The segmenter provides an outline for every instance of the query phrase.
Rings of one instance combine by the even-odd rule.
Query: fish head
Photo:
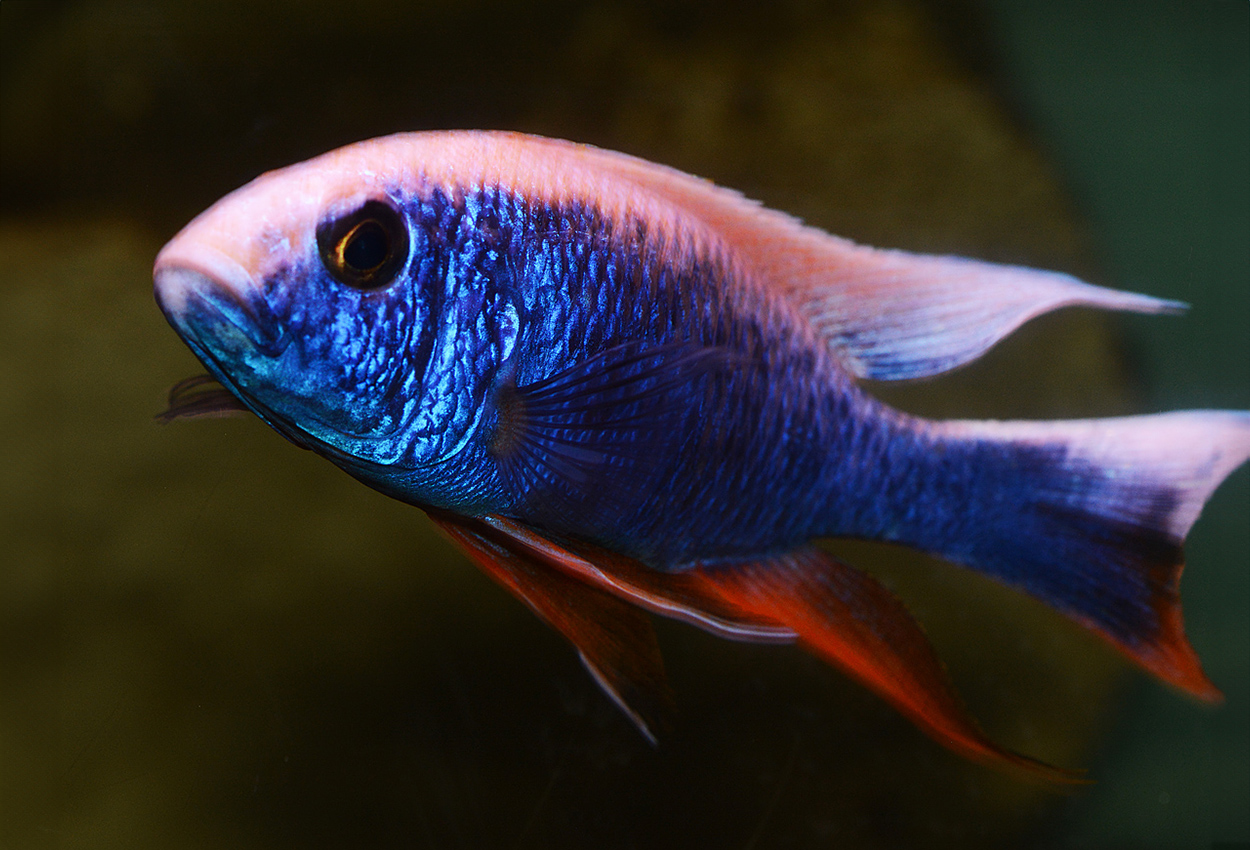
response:
[[[436,331],[432,308],[440,289],[424,229],[415,225],[411,189],[415,176],[403,168],[378,169],[369,149],[356,146],[264,175],[227,196],[192,221],[160,251],[154,266],[155,297],[167,320],[209,370],[246,405],[291,440],[347,464],[393,465],[412,455],[417,444],[434,438],[411,427],[421,404],[422,364],[416,362]]]

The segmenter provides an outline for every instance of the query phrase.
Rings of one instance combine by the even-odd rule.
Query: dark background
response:
[[[373,134],[437,127],[510,128],[592,142],[691,170],[858,241],[1060,268],[1095,282],[1192,302],[1184,319],[1060,314],[1033,323],[973,367],[928,383],[874,387],[897,405],[933,415],[1061,418],[1196,407],[1250,408],[1250,15],[1244,2],[1131,3],[881,0],[840,3],[218,3],[94,2],[0,3],[0,549],[0,847],[1198,847],[1250,838],[1250,475],[1237,472],[1193,530],[1184,585],[1188,632],[1227,703],[1206,707],[1168,690],[1044,607],[955,568],[879,546],[832,544],[897,589],[924,624],[974,713],[997,741],[1058,764],[1089,767],[1096,784],[1058,792],[964,763],[923,736],[868,693],[795,649],[728,644],[674,624],[659,629],[681,715],[658,750],[650,749],[596,690],[570,649],[434,534],[420,512],[374,494],[250,420],[153,424],[169,384],[199,370],[150,301],[150,265],[157,248],[197,211],[258,173]]]

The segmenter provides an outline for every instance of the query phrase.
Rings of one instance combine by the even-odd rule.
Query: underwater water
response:
[[[364,137],[401,130],[459,126],[509,128],[592,142],[696,172],[857,241],[1065,269],[1094,282],[1191,302],[1184,318],[1059,313],[1031,324],[968,370],[917,385],[873,387],[893,403],[929,415],[1057,418],[1201,407],[1250,408],[1250,16],[1244,3],[1033,4],[1009,2],[669,3],[410,4],[154,3],[0,4],[0,439],[7,448],[0,492],[0,847],[1205,847],[1250,839],[1250,476],[1243,469],[1221,488],[1191,535],[1183,589],[1188,633],[1227,702],[1207,707],[1169,690],[1045,607],[959,569],[886,547],[835,541],[833,549],[895,587],[924,625],[972,711],[997,742],[1058,764],[1088,767],[1095,784],[1057,791],[963,762],[925,737],[871,694],[795,648],[728,644],[678,624],[658,624],[678,711],[676,727],[653,750],[598,691],[569,647],[440,538],[418,510],[383,498],[250,419],[155,424],[169,385],[200,370],[151,302],[151,262],[161,243],[209,203],[259,173]]]

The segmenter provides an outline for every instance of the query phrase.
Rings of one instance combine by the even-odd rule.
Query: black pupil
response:
[[[380,223],[371,219],[360,224],[348,235],[342,254],[342,259],[347,266],[355,271],[363,273],[375,270],[387,260],[390,252],[390,240],[387,233]]]
[[[408,258],[409,241],[404,219],[397,210],[384,201],[370,199],[351,213],[323,221],[316,229],[317,246],[323,266],[339,283],[362,290],[379,289],[392,283]]]

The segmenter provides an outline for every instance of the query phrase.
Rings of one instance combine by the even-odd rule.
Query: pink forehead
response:
[[[573,202],[593,205],[609,218],[636,217],[665,232],[704,242],[713,235],[679,211],[682,193],[706,184],[688,175],[621,154],[568,142],[504,132],[447,131],[401,134],[355,143],[304,162],[265,174],[218,202],[185,228],[181,236],[231,258],[253,272],[262,271],[289,251],[311,251],[317,223],[334,214],[348,212],[368,200],[390,197],[397,201],[438,190],[454,196],[486,187],[498,187],[532,202],[558,204]]]

